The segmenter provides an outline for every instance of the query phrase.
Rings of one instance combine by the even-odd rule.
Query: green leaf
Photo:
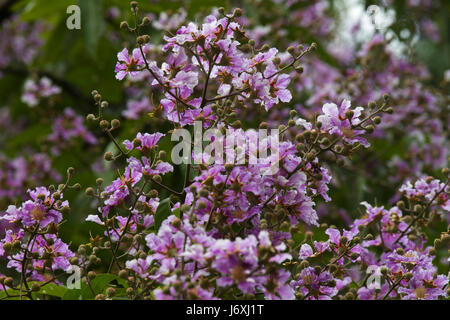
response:
[[[164,220],[171,214],[170,205],[170,197],[169,197],[160,202],[155,214],[155,230],[159,230],[159,228]]]
[[[82,289],[73,289],[71,290],[67,290],[63,296],[62,295],[62,300],[80,300],[83,298],[82,295]],[[84,285],[82,285],[82,288],[87,287]]]

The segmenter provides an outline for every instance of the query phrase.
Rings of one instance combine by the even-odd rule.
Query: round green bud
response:
[[[93,254],[89,256],[89,262],[95,264],[97,260],[97,257]]]
[[[209,196],[209,194],[208,190],[204,189],[201,189],[198,194],[199,194],[200,197],[205,197],[205,198]]]
[[[304,71],[304,67],[302,66],[297,66],[296,68],[295,66],[295,71],[300,74],[302,74]]]
[[[111,287],[110,287],[106,289],[106,293],[105,291],[107,297],[113,297],[115,294],[115,289]]]
[[[372,134],[374,130],[374,126],[372,125],[368,125],[365,127],[363,128],[367,131],[366,132],[370,134],[371,132]]]
[[[109,122],[107,120],[104,120],[100,121],[99,125],[101,129],[105,130],[109,128]]]
[[[198,209],[201,210],[205,209],[206,207],[206,203],[202,201],[200,201],[197,206]]]
[[[128,271],[126,270],[120,270],[118,275],[120,275],[118,276],[122,279],[127,279],[128,275]]]
[[[66,215],[70,213],[70,208],[67,206],[65,206],[60,209],[60,210],[62,214]]]
[[[128,23],[126,22],[128,21],[122,21],[120,24],[120,29],[128,29],[129,27]]]
[[[94,271],[89,271],[87,277],[88,275],[88,279],[91,280],[95,279],[96,275],[96,272]]]
[[[104,159],[107,161],[113,161],[114,159],[114,158],[112,153],[108,151],[108,153],[107,151],[104,155]]]
[[[372,119],[375,124],[380,124],[381,122],[381,117],[377,116]]]
[[[11,287],[13,286],[13,278],[9,277],[8,277],[4,279],[4,283],[6,286]]]
[[[242,9],[240,8],[236,8],[233,13],[233,17],[241,17],[242,15]]]
[[[145,25],[149,25],[151,22],[150,18],[147,16],[145,16],[142,20],[142,24]]]
[[[120,127],[120,121],[117,119],[113,119],[111,123],[112,130],[113,129],[115,129]]]
[[[100,102],[102,98],[102,96],[101,95],[97,93],[98,94],[94,95],[94,99],[96,102]]]
[[[94,189],[92,187],[88,187],[85,191],[85,194],[89,196],[93,196],[94,194]]]
[[[79,247],[78,250],[78,254],[80,255],[84,255],[86,254],[86,250],[85,245],[84,247],[83,245]]]
[[[150,189],[149,196],[151,198],[157,198],[159,194],[157,190],[156,189],[152,189],[151,191]]]
[[[303,260],[300,264],[300,268],[303,269],[307,268],[307,266],[308,268],[310,264],[309,263],[307,260]]]
[[[34,282],[31,287],[31,291],[36,292],[38,292],[40,289],[40,285],[38,283]]]
[[[259,126],[260,129],[267,129],[268,127],[268,126],[267,122],[261,122]]]
[[[352,119],[353,115],[354,117],[354,112],[353,110],[349,110],[347,111],[346,111],[345,115],[347,119]]]
[[[354,300],[354,296],[353,293],[349,292],[347,292],[344,297],[345,300]]]

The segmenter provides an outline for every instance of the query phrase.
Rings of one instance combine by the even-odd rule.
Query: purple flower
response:
[[[132,55],[130,55],[128,49],[124,48],[122,51],[117,54],[118,61],[116,64],[115,69],[116,75],[116,79],[121,80],[125,78],[129,73],[133,77],[138,75],[140,70],[139,68],[143,66],[145,62],[140,51],[140,49],[136,48],[132,50]]]

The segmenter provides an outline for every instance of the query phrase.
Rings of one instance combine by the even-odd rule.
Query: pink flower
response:
[[[128,49],[124,48],[122,51],[117,54],[118,61],[115,67],[116,79],[121,80],[125,78],[128,73],[132,76],[137,76],[139,72],[139,67],[144,65],[144,60],[141,54],[140,49],[136,48],[132,51],[132,55],[130,57]]]

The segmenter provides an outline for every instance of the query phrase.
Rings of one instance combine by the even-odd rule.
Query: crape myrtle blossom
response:
[[[0,219],[8,221],[10,223],[18,222],[22,225],[28,227],[32,226],[38,222],[41,227],[45,227],[51,224],[58,224],[62,219],[62,215],[61,210],[64,208],[68,208],[68,201],[56,201],[63,198],[63,194],[51,193],[46,187],[38,187],[33,190],[28,190],[28,194],[31,199],[24,202],[19,207],[12,205],[9,206],[5,213]]]
[[[344,137],[344,140],[350,144],[359,143],[367,148],[370,145],[365,138],[359,137],[365,130],[353,130],[352,127],[358,125],[361,121],[359,118],[363,109],[362,107],[357,107],[351,110],[350,111],[351,102],[344,99],[339,107],[333,103],[325,103],[322,109],[324,114],[320,116],[316,119],[322,123],[322,129],[327,131],[331,134],[336,134]],[[351,111],[351,114],[346,112]]]
[[[116,79],[123,80],[127,75],[134,76],[138,75],[140,66],[141,67],[145,64],[141,53],[139,49],[135,48],[130,55],[129,50],[125,48],[117,54],[118,61],[116,64],[115,69],[116,75]]]
[[[28,194],[30,199],[24,202],[19,206],[10,205],[3,216],[0,217],[4,221],[17,227],[7,230],[5,236],[0,242],[0,255],[8,260],[7,267],[23,273],[35,280],[42,281],[47,269],[53,272],[57,270],[67,271],[71,265],[70,258],[74,257],[74,253],[70,250],[68,245],[58,238],[58,229],[61,222],[63,213],[70,211],[68,201],[64,200],[62,192],[67,186],[63,186],[60,191],[51,191],[44,187],[38,187],[32,190],[28,190]],[[30,262],[24,265],[23,261]],[[27,270],[22,270],[25,265]]]
[[[109,185],[104,188],[104,205],[99,210],[105,218],[109,213],[112,208],[121,207],[130,196],[130,189],[139,184],[144,177],[160,176],[173,171],[173,166],[167,162],[161,161],[151,161],[150,157],[152,150],[156,149],[158,141],[165,135],[158,132],[153,134],[144,134],[138,133],[133,142],[126,140],[123,143],[127,151],[135,149],[139,151],[142,155],[140,159],[130,156],[127,160],[128,164],[123,173]],[[138,202],[145,205],[153,208],[156,200],[154,199],[147,202],[144,198],[140,197]],[[100,222],[94,215],[90,215],[87,220],[98,223]],[[147,226],[153,223],[153,218],[146,221]],[[143,217],[144,221],[147,218]]]
[[[166,45],[162,49],[168,53],[167,62],[163,62],[159,68],[157,62],[142,56],[139,49],[135,48],[130,56],[126,48],[117,55],[119,60],[116,66],[117,79],[122,80],[128,72],[134,77],[147,68],[153,78],[152,85],[161,87],[165,92],[165,99],[161,100],[167,118],[171,121],[182,125],[191,124],[195,119],[202,118],[212,121],[216,120],[211,110],[212,104],[207,101],[215,97],[210,97],[210,91],[215,90],[219,96],[234,95],[243,102],[250,101],[268,110],[278,103],[291,101],[292,95],[288,88],[290,77],[286,74],[281,73],[273,61],[277,59],[278,50],[273,48],[250,55],[239,48],[246,36],[242,27],[230,17],[221,18],[211,15],[205,18],[204,22],[200,27],[193,23],[180,27],[174,36],[165,36]]]

